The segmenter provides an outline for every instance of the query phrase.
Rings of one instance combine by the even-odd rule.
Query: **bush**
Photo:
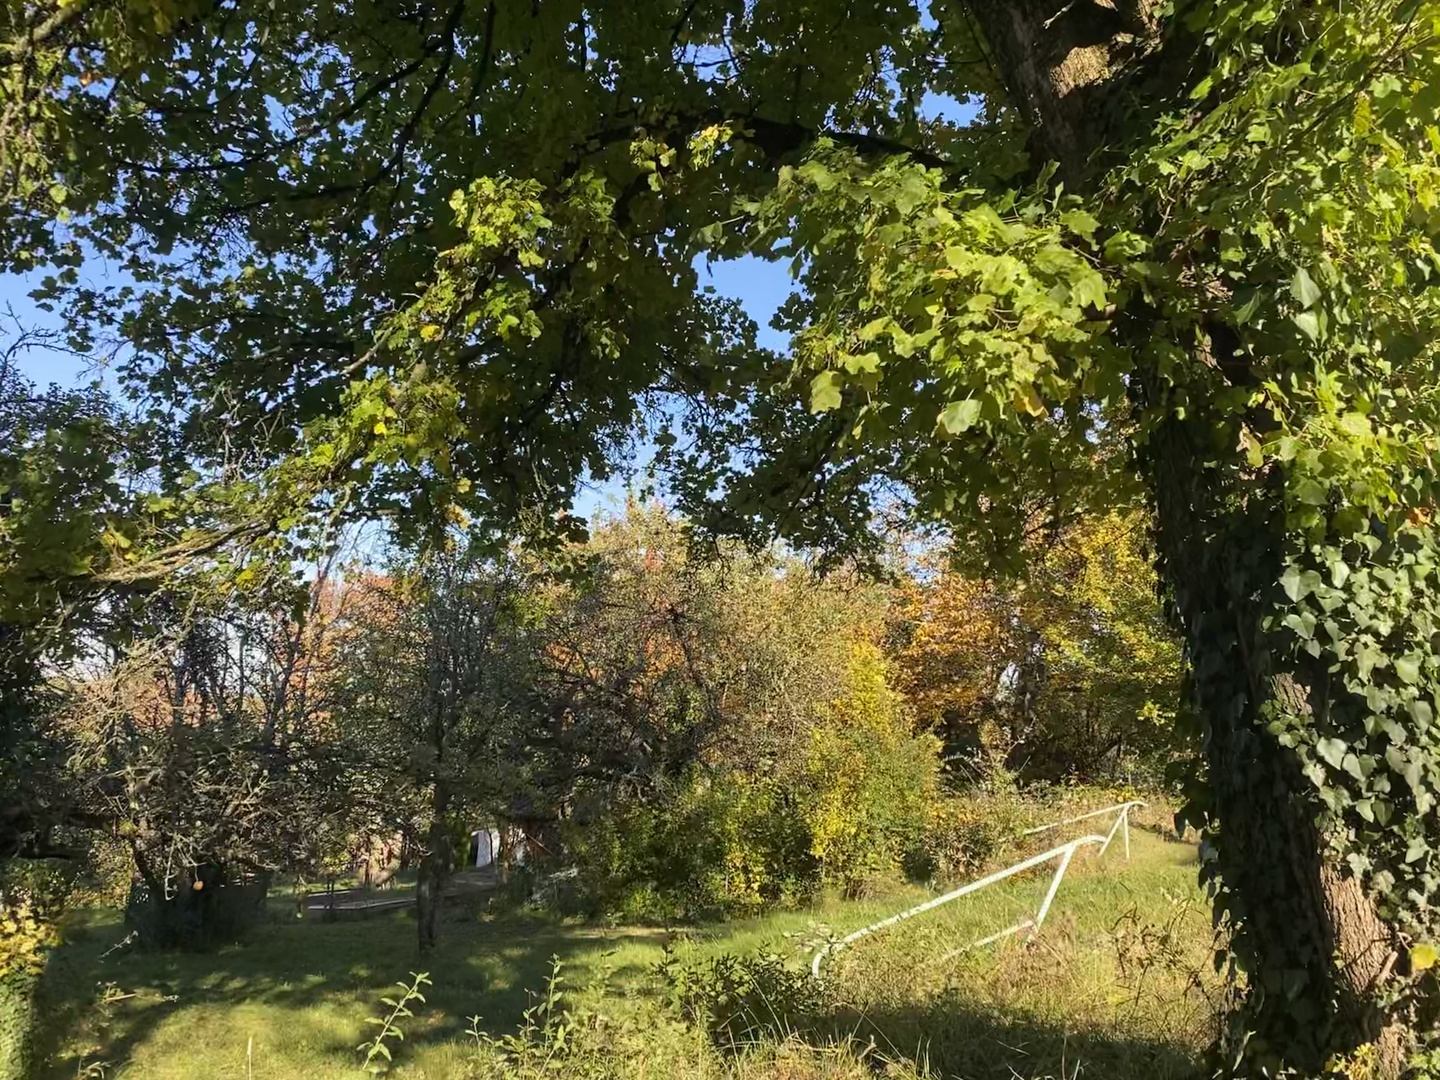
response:
[[[685,962],[669,951],[658,970],[667,985],[669,1003],[683,1021],[703,1028],[716,1045],[729,1050],[747,1047],[767,1039],[787,1036],[805,1030],[822,1013],[824,1004],[819,986],[807,970],[793,965],[777,954],[763,951],[747,956],[724,954],[701,961]]]
[[[1012,787],[996,786],[938,800],[932,805],[929,825],[922,844],[912,854],[908,868],[914,878],[950,881],[971,876],[994,861],[1012,847],[1025,830],[1052,820],[1043,816]]]
[[[894,879],[925,843],[939,786],[939,742],[915,730],[901,699],[888,686],[884,658],[873,644],[853,645],[840,693],[821,708],[792,758],[748,767],[738,761],[696,766],[683,781],[651,801],[615,806],[588,824],[571,826],[568,842],[579,868],[585,914],[608,913],[628,920],[674,922],[748,913],[805,900],[823,886],[838,886],[852,896],[875,890],[876,883]]]
[[[623,806],[584,826],[572,826],[568,839],[579,870],[581,911],[587,914],[605,913],[631,921],[674,922],[741,914],[803,899],[819,884],[818,866],[809,852],[809,836],[787,802],[786,793],[774,783],[734,773],[715,777],[697,772],[666,802]]]
[[[842,694],[831,704],[826,720],[815,727],[800,794],[812,854],[819,860],[823,880],[856,896],[878,877],[894,877],[924,840],[938,795],[940,766],[938,739],[914,731],[913,721],[900,696],[888,685],[886,663],[878,648],[867,642],[854,645]]]
[[[180,875],[168,895],[154,892],[147,884],[138,882],[132,885],[125,911],[125,924],[135,931],[140,945],[153,948],[207,949],[235,939],[263,921],[269,884],[268,875],[248,883],[228,882],[217,868],[205,866]]]

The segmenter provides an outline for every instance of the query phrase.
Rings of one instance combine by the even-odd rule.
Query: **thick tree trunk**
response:
[[[1242,1049],[1248,1066],[1276,1074],[1282,1065],[1312,1076],[1369,1044],[1380,1076],[1399,1075],[1409,1036],[1401,1023],[1386,1014],[1381,991],[1398,958],[1399,943],[1358,880],[1343,866],[1317,827],[1324,811],[1294,749],[1281,745],[1267,727],[1273,715],[1312,717],[1329,712],[1333,693],[1324,670],[1263,626],[1282,566],[1284,516],[1278,497],[1228,495],[1207,462],[1215,457],[1203,422],[1170,420],[1155,433],[1145,452],[1156,497],[1159,550],[1190,655],[1196,700],[1204,721],[1209,796],[1206,854],[1217,902],[1239,930],[1232,946],[1249,979],[1247,999],[1223,1042],[1226,1069],[1236,1067]]]
[[[1189,420],[1167,420],[1143,450],[1156,503],[1161,562],[1186,639],[1206,735],[1210,823],[1205,850],[1218,903],[1239,930],[1234,949],[1249,973],[1248,998],[1225,1049],[1244,1053],[1221,1066],[1276,1076],[1282,1065],[1308,1076],[1338,1068],[1360,1047],[1369,1046],[1371,1076],[1398,1075],[1409,1036],[1382,1003],[1382,988],[1397,959],[1398,943],[1360,883],[1338,860],[1318,826],[1322,807],[1297,755],[1267,730],[1273,715],[1326,716],[1334,695],[1323,666],[1290,659],[1303,654],[1265,629],[1282,567],[1285,522],[1278,494],[1226,494],[1224,472],[1212,463],[1233,457],[1233,448],[1210,445],[1215,428],[1191,412]],[[1160,58],[1156,0],[967,0],[964,8],[977,21],[1013,107],[1031,123],[1035,161],[1055,160],[1068,190],[1084,192],[1119,140],[1115,123],[1138,85],[1163,86],[1168,76]],[[1147,395],[1143,371],[1131,388]],[[1135,327],[1133,337],[1142,340],[1151,328]]]
[[[1111,84],[1119,71],[1152,46],[1158,32],[1154,12],[1160,5],[1154,0],[1120,0],[1111,4],[1088,0],[970,0],[967,4],[985,35],[998,76],[1005,85],[1011,101],[1034,128],[1033,147],[1056,162],[1073,190],[1081,181],[1095,155],[1105,146],[1115,99]]]
[[[34,1025],[35,1014],[34,997],[39,978],[38,972],[26,965],[17,965],[0,971],[0,1080],[30,1080],[33,1063]]]
[[[419,865],[416,896],[417,925],[419,948],[423,952],[433,949],[438,943],[443,890],[453,867],[453,841],[445,819],[450,799],[449,794],[444,785],[437,783],[433,799],[433,818],[428,832],[426,846]]]

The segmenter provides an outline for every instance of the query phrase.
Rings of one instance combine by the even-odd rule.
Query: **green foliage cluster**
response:
[[[799,963],[777,953],[763,950],[744,955],[725,953],[703,959],[684,960],[669,950],[657,967],[657,974],[665,982],[668,1004],[684,1022],[702,1028],[716,1045],[732,1051],[796,1032],[821,1015],[826,1004],[821,986]]]
[[[1207,828],[1209,870],[1250,995],[1227,1044],[1227,1068],[1316,1075],[1368,1054],[1390,1075],[1435,1041],[1426,978],[1401,961],[1435,937],[1432,715],[1438,676],[1431,624],[1440,260],[1440,16],[1435,0],[954,3],[930,10],[889,1],[599,4],[453,3],[431,8],[8,2],[0,12],[0,234],[11,265],[52,271],[37,294],[66,301],[78,331],[119,325],[133,350],[122,377],[184,450],[158,471],[162,500],[205,489],[233,537],[275,536],[336,512],[400,518],[410,537],[441,537],[458,507],[491,526],[530,519],[547,540],[578,538],[583,526],[565,512],[581,479],[610,477],[644,418],[681,507],[714,531],[875,555],[877,500],[898,495],[910,518],[949,525],[999,563],[1016,560],[1036,513],[1061,525],[1091,508],[1143,506],[1153,521],[1166,594],[1185,636],[1205,757],[1189,817]],[[585,731],[632,735],[598,786],[619,789],[627,766],[650,792],[675,781],[643,736],[664,734],[669,763],[694,760],[686,740],[706,734],[704,694],[676,694],[650,729],[587,687]],[[799,285],[776,321],[794,337],[789,358],[758,349],[749,320],[699,287],[697,256],[789,259]],[[117,562],[171,572],[198,552],[193,513],[107,535]],[[87,565],[98,522],[82,499],[80,545],[7,545],[47,574]],[[923,118],[926,92],[980,100],[974,125]],[[114,260],[134,282],[94,288],[76,273],[89,254]],[[1097,453],[1112,438],[1133,453]]]
[[[671,922],[752,912],[768,906],[798,902],[814,890],[820,870],[811,849],[809,832],[795,814],[794,791],[786,791],[779,782],[748,779],[742,772],[698,775],[672,795],[636,805],[618,805],[597,819],[571,830],[569,846],[579,871],[583,905],[592,910],[639,922]]]

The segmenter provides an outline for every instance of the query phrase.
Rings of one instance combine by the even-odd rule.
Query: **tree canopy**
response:
[[[121,378],[150,437],[143,475],[161,497],[204,492],[172,520],[134,519],[114,542],[155,574],[230,537],[288,538],[312,517],[390,517],[411,536],[438,535],[454,517],[561,537],[579,532],[569,502],[582,478],[611,476],[645,437],[679,506],[716,531],[828,550],[874,552],[881,507],[953,530],[996,563],[1017,556],[1035,523],[1054,534],[1096,505],[1150,514],[1164,584],[1185,640],[1206,749],[1188,819],[1206,826],[1217,899],[1250,982],[1227,1047],[1229,1067],[1343,1073],[1364,1057],[1392,1074],[1430,1045],[1431,968],[1437,851],[1435,484],[1437,317],[1440,311],[1440,9],[1433,0],[1277,5],[1273,0],[955,3],[698,0],[613,4],[453,0],[449,4],[10,3],[0,18],[0,160],[7,266],[47,275],[37,295],[64,305],[79,348],[110,326],[130,344]],[[798,286],[777,320],[792,337],[786,356],[759,348],[745,312],[701,287],[697,259],[789,259]],[[935,116],[936,96],[975,109],[965,122]],[[110,284],[83,270],[103,259],[125,276]]]

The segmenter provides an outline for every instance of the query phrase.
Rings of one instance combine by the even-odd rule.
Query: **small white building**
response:
[[[491,828],[474,830],[471,835],[470,853],[471,857],[470,864],[477,868],[482,868],[490,865],[498,859],[500,842],[498,830]]]

